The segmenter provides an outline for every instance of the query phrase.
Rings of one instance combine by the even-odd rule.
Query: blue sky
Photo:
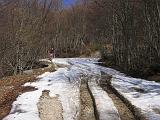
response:
[[[64,0],[64,4],[65,6],[69,6],[73,4],[75,0]]]

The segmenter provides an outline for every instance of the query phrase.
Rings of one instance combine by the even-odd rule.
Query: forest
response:
[[[78,57],[81,55],[89,56],[93,51],[100,51],[102,55],[102,61],[106,61],[105,65],[116,68],[127,73],[143,76],[153,75],[159,73],[160,69],[160,0],[77,0],[74,5],[66,8],[63,4],[63,0],[0,0],[0,77],[16,74],[21,74],[25,70],[32,69],[36,60],[47,57],[47,50],[52,47],[56,50],[56,57]]]

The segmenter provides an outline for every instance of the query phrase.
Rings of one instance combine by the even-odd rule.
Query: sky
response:
[[[64,4],[65,6],[69,6],[73,4],[75,1],[76,0],[64,0]]]

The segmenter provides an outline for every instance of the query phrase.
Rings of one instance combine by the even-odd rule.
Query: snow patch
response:
[[[115,106],[112,100],[104,90],[102,90],[102,88],[97,85],[96,82],[95,82],[91,80],[89,83],[89,87],[95,100],[96,106],[98,112],[99,118],[101,120],[120,120],[120,117],[118,111]]]
[[[52,62],[56,64],[65,65],[71,65],[68,63],[68,59],[64,58],[62,59],[58,58],[54,58],[53,60],[52,58]]]
[[[79,113],[80,109],[79,92],[79,87],[81,78],[89,80],[89,85],[92,93],[96,100],[96,103],[99,109],[97,110],[101,113],[112,110],[115,116],[117,116],[116,119],[119,119],[118,113],[112,101],[108,96],[106,92],[101,89],[98,85],[98,83],[101,79],[101,72],[112,76],[112,86],[116,88],[119,92],[121,94],[126,98],[134,105],[141,110],[142,113],[150,120],[156,120],[160,119],[160,83],[153,82],[135,78],[129,77],[122,73],[113,69],[100,66],[94,63],[98,63],[99,58],[65,58],[63,59],[57,58],[52,60],[56,64],[60,64],[67,65],[63,68],[59,68],[54,72],[47,72],[39,76],[37,82],[27,83],[23,86],[29,86],[36,87],[38,90],[30,92],[27,92],[19,96],[12,106],[13,106],[10,114],[3,120],[40,120],[39,116],[37,106],[36,106],[41,95],[43,90],[50,90],[50,96],[56,96],[58,95],[63,107],[63,116],[64,120],[78,120]],[[111,117],[109,111],[108,114],[101,114],[100,116],[102,120],[108,117]]]
[[[160,84],[153,81],[148,81],[141,79],[134,78],[117,75],[114,75],[112,79],[112,86],[116,88],[120,94],[124,96],[126,98],[135,106],[140,109],[140,110],[145,117],[150,120],[156,120],[160,119]]]
[[[39,116],[38,107],[37,109],[37,104],[42,93],[42,92],[43,91],[38,90],[31,92],[27,92],[19,96],[16,101],[12,104],[12,108],[9,115],[2,120],[40,120]]]

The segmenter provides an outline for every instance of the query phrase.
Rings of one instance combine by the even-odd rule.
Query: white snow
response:
[[[121,94],[126,98],[135,106],[140,109],[140,110],[145,117],[150,120],[160,120],[160,84],[153,81],[148,81],[141,79],[139,79],[128,77],[116,75],[112,77],[112,84],[119,92]]]
[[[78,84],[75,83],[77,82],[75,79],[75,82],[71,83],[68,79],[65,74],[69,73],[68,68],[60,68],[55,72],[51,73],[47,72],[43,74],[38,77],[39,79],[38,81],[30,83],[27,83],[23,86],[29,86],[36,87],[38,90],[31,92],[25,93],[19,96],[15,102],[14,101],[13,106],[9,116],[3,119],[6,120],[40,120],[37,107],[36,105],[37,105],[39,98],[41,95],[43,90],[49,90],[50,92],[50,97],[59,96],[60,101],[62,102],[63,110],[63,116],[64,120],[76,120],[77,116],[78,118],[79,110],[79,88]],[[18,105],[18,109],[17,111],[17,107]]]
[[[134,105],[141,110],[142,113],[150,120],[156,120],[160,119],[160,90],[160,84],[155,82],[150,82],[145,80],[128,77],[116,70],[109,68],[99,66],[95,64],[99,60],[96,58],[57,58],[52,61],[56,64],[61,64],[66,66],[63,68],[59,68],[54,72],[47,72],[39,76],[36,82],[27,83],[23,86],[30,86],[38,88],[36,91],[28,92],[21,94],[13,104],[12,109],[9,115],[2,120],[40,120],[38,111],[37,106],[38,101],[41,95],[43,90],[50,90],[50,97],[58,96],[62,104],[63,110],[63,116],[64,120],[78,120],[80,108],[80,101],[79,86],[82,78],[86,78],[89,82],[89,86],[94,97],[96,102],[99,113],[104,113],[100,114],[101,120],[105,120],[115,118],[109,114],[114,113],[116,120],[119,120],[118,112],[114,105],[112,101],[108,96],[107,93],[102,90],[98,85],[99,80],[101,80],[101,74],[102,72],[106,74],[112,75],[112,85]],[[109,111],[113,111],[111,112],[109,113]]]
[[[12,104],[12,109],[9,115],[2,120],[40,120],[37,105],[39,99],[42,94],[43,89],[44,90],[48,90],[51,92],[49,93],[51,97],[58,96],[60,101],[61,101],[63,109],[63,116],[64,120],[77,120],[79,116],[80,106],[79,107],[80,102],[79,83],[82,75],[85,71],[85,69],[80,67],[82,66],[78,62],[76,66],[75,64],[80,60],[78,59],[69,59],[65,58],[67,59],[56,59],[52,61],[55,62],[53,63],[66,65],[66,67],[62,68],[58,68],[57,71],[51,73],[47,72],[39,76],[38,77],[39,80],[35,82],[27,83],[23,86],[31,86],[37,88],[38,90],[30,92],[24,93],[18,97],[16,101]],[[91,62],[95,62],[95,60],[87,59],[82,59],[82,61]]]
[[[79,88],[78,84],[75,83],[79,80],[75,80],[74,78],[74,82],[71,82],[67,76],[70,72],[69,70],[68,72],[68,68],[59,68],[56,72],[50,73],[47,72],[37,78],[40,78],[40,80],[36,82],[30,83],[30,85],[29,84],[25,84],[26,87],[26,85],[32,86],[38,88],[38,90],[42,91],[45,90],[49,90],[50,92],[50,97],[59,96],[60,101],[62,102],[63,110],[63,116],[64,120],[75,120],[78,116],[79,112]]]
[[[55,58],[51,61],[56,64],[67,65],[71,65],[68,63],[68,59],[62,58],[64,59],[60,58],[62,59],[58,58]]]
[[[95,81],[91,80],[88,84],[89,84],[89,87],[92,93],[92,94],[94,97],[97,109],[99,115],[99,119],[102,120],[120,120],[120,117],[118,111],[114,105],[113,101],[112,100],[105,91],[104,92],[100,86],[98,86],[98,85]]]
[[[98,66],[99,69],[106,74],[111,75],[112,75],[112,79],[111,83],[114,88],[122,95],[132,103],[132,105],[133,105],[139,109],[141,113],[146,119],[151,120],[160,120],[160,83],[157,83],[153,81],[148,81],[143,79],[133,78],[113,69],[104,67]]]
[[[39,98],[41,94],[41,91],[37,90],[32,92],[27,92],[19,96],[15,102],[14,102],[12,106],[12,110],[11,110],[9,115],[2,120],[40,120],[38,111],[36,103],[37,105]]]

